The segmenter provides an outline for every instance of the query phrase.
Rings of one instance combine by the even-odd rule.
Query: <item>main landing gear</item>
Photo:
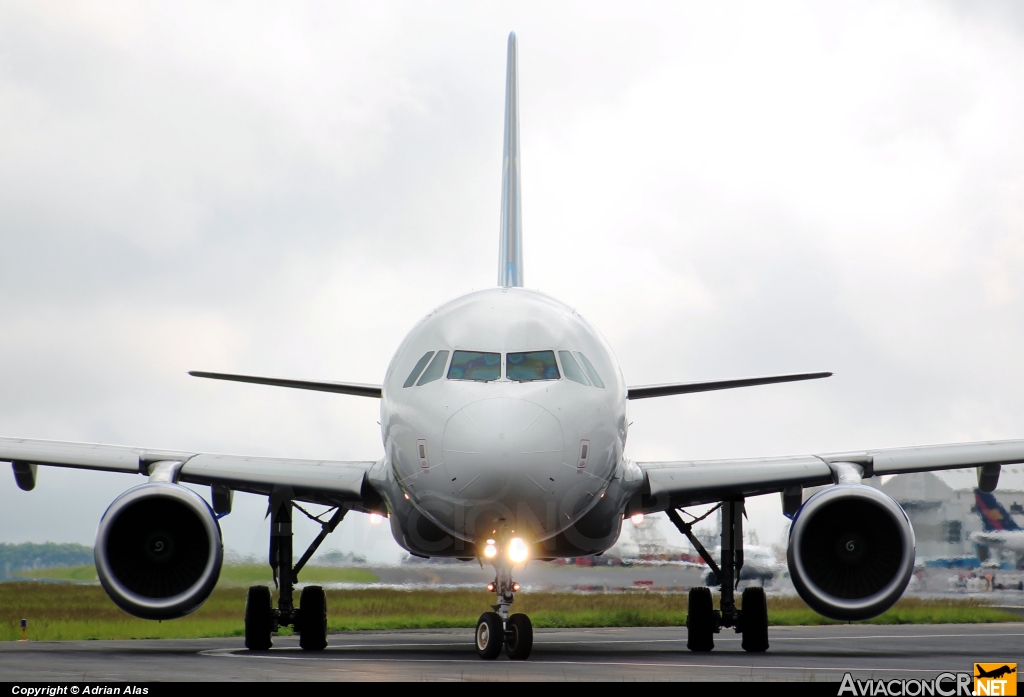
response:
[[[504,550],[495,554],[494,563],[496,574],[495,581],[488,585],[488,590],[494,591],[497,596],[497,603],[491,607],[493,611],[483,613],[478,620],[475,636],[475,642],[479,658],[490,660],[497,658],[504,647],[508,658],[514,660],[526,660],[531,653],[533,642],[533,632],[532,623],[526,613],[509,614],[510,607],[514,600],[514,593],[519,590],[519,585],[512,580],[512,564],[504,555]]]
[[[737,633],[742,633],[742,648],[749,652],[765,652],[769,647],[767,605],[766,596],[763,587],[749,587],[743,590],[741,608],[736,607],[734,593],[743,563],[743,498],[722,502],[721,569],[691,531],[692,524],[684,523],[675,510],[667,510],[668,518],[690,541],[708,564],[721,584],[720,610],[715,611],[710,589],[703,587],[690,589],[687,620],[688,638],[687,646],[691,651],[706,652],[714,649],[714,635],[724,627],[734,627]]]
[[[283,626],[291,626],[299,633],[301,649],[311,651],[323,650],[327,645],[327,610],[325,593],[320,586],[307,586],[302,589],[298,607],[294,606],[293,591],[299,572],[329,533],[335,529],[348,511],[339,507],[331,519],[325,522],[306,513],[309,517],[321,523],[321,531],[293,568],[292,563],[292,507],[300,508],[287,498],[271,497],[271,514],[270,563],[278,588],[278,608],[274,608],[270,589],[265,586],[250,586],[247,596],[245,615],[245,645],[249,650],[260,651],[271,649],[272,635]]]

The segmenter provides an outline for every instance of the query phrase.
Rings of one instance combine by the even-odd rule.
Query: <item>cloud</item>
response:
[[[740,376],[809,369],[836,370],[828,381],[653,400],[631,406],[630,455],[638,459],[742,456],[1021,436],[1023,315],[1022,37],[1013,4],[972,12],[953,4],[751,4],[726,10],[699,4],[306,4],[301,6],[164,4],[77,7],[33,3],[0,8],[0,430],[9,435],[302,457],[375,458],[381,450],[373,400],[199,381],[184,375],[193,368],[376,382],[408,328],[438,303],[495,281],[505,37],[514,28],[520,39],[526,282],[574,305],[607,335],[630,383]],[[96,519],[128,478],[47,470],[31,495],[0,486],[3,539],[91,541]],[[229,547],[263,554],[262,502],[242,496],[238,511],[225,521]],[[750,505],[764,541],[783,530],[775,497]],[[346,520],[357,546],[364,522]]]

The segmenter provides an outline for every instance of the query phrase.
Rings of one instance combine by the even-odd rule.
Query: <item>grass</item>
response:
[[[20,639],[20,618],[29,619],[29,637],[33,640],[180,638],[242,636],[245,589],[240,586],[220,586],[194,614],[174,621],[155,622],[137,619],[118,609],[98,585],[16,582],[0,585],[0,640]],[[493,600],[493,594],[474,591],[406,591],[381,589],[327,591],[330,631],[375,629],[472,627]],[[515,611],[528,613],[536,627],[677,626],[685,624],[686,594],[616,593],[522,593],[516,601]],[[904,599],[870,624],[1014,622],[1019,617],[965,599],[932,600]],[[811,611],[799,598],[774,598],[769,600],[769,618],[773,625],[810,625],[834,623]]]
[[[367,570],[358,568],[347,568],[307,566],[299,573],[302,581],[308,583],[350,582],[357,583],[369,583],[379,580],[378,576]],[[223,565],[218,585],[223,586],[246,586],[264,583],[272,583],[269,566],[256,564]],[[34,580],[54,580],[88,582],[94,582],[98,580],[94,564],[85,566],[63,567],[16,572],[11,576]]]
[[[54,580],[84,582],[94,582],[98,581],[95,565],[90,564],[81,566],[65,567],[59,567],[15,572],[10,575],[13,577],[30,580]]]

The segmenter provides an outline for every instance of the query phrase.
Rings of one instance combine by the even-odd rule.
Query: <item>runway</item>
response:
[[[277,638],[271,652],[247,653],[239,639],[42,642],[0,644],[0,681],[191,681],[500,680],[617,681],[622,680],[839,681],[847,670],[859,679],[932,678],[944,671],[971,671],[973,662],[1017,662],[1024,654],[1024,624],[1016,624],[792,627],[772,628],[770,651],[762,655],[742,652],[739,635],[727,630],[716,636],[716,650],[709,654],[694,654],[685,649],[686,628],[537,629],[533,656],[526,662],[513,662],[504,657],[486,663],[475,656],[471,629],[339,633],[331,636],[328,650],[318,653],[301,652],[295,638]]]

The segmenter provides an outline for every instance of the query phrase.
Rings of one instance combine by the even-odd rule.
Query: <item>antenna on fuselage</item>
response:
[[[518,94],[517,45],[515,32],[511,32],[508,39],[502,187],[498,285],[502,287],[523,287],[523,276],[521,222],[521,202]]]

